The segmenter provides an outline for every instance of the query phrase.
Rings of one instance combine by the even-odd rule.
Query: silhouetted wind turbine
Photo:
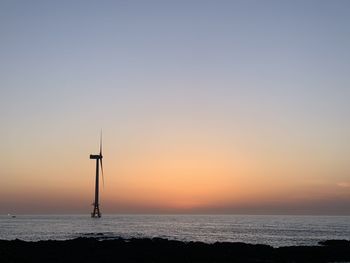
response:
[[[100,138],[100,153],[97,155],[90,154],[90,159],[95,159],[96,161],[96,171],[95,190],[95,200],[93,204],[94,208],[93,207],[93,212],[91,213],[91,217],[94,218],[100,218],[101,216],[100,210],[99,207],[99,165],[101,165],[102,178],[103,182],[103,186],[104,186],[103,167],[102,160],[103,156],[102,155],[102,133],[101,131]]]

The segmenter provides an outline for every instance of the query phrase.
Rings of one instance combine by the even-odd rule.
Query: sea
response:
[[[254,244],[267,244],[275,247],[297,245],[317,245],[319,241],[334,239],[350,239],[350,216],[304,216],[258,215],[104,215],[100,219],[92,218],[88,215],[18,215],[14,217],[3,214],[0,218],[0,239],[7,240],[19,239],[28,241],[51,240],[64,240],[82,237],[95,237],[101,240],[107,239],[126,238],[152,238],[156,237],[184,241],[200,241],[208,243],[221,242],[242,242]]]

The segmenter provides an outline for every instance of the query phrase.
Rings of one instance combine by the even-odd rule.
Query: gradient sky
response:
[[[89,159],[89,153],[98,153],[99,131],[103,128],[105,183],[101,196],[101,213],[226,213],[287,214],[350,214],[350,1],[76,1],[3,1],[0,6],[0,213],[89,213],[92,208],[95,162]]]

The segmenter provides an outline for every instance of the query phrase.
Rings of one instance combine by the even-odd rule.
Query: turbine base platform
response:
[[[91,217],[94,218],[100,218],[101,216],[101,214],[98,206],[95,206],[93,212],[91,213]]]

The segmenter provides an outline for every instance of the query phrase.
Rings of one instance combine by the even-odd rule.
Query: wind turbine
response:
[[[101,131],[100,138],[100,151],[98,155],[96,155],[90,154],[90,159],[95,159],[96,161],[96,170],[95,189],[95,199],[93,205],[94,206],[93,211],[91,214],[91,217],[94,218],[100,218],[101,216],[100,210],[99,207],[99,166],[101,165],[102,178],[103,182],[103,187],[104,185],[103,169],[102,160],[103,156],[102,155],[102,133]]]

